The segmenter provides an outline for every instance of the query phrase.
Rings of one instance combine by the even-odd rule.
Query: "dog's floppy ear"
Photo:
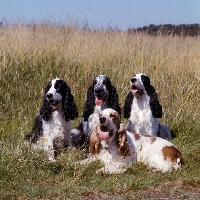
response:
[[[118,94],[116,88],[112,85],[110,85],[109,90],[109,101],[110,107],[118,112],[121,117],[121,110],[118,98]]]
[[[51,86],[51,80],[45,88],[45,91],[43,103],[42,107],[40,109],[40,115],[41,115],[43,120],[48,121],[51,115],[52,109],[50,106],[50,103],[48,102],[46,98],[46,94],[49,90]]]
[[[117,134],[117,141],[116,139],[118,148],[118,153],[124,157],[124,158],[128,156],[130,156],[130,152],[129,145],[127,139],[127,137],[126,130],[122,124],[121,124]]]
[[[162,107],[159,102],[158,97],[156,92],[150,93],[150,99],[149,104],[150,102],[150,108],[152,112],[152,115],[156,118],[162,118]]]
[[[94,89],[93,85],[92,87],[91,85],[88,89],[87,94],[87,99],[85,103],[83,114],[83,117],[84,121],[87,121],[90,115],[93,113],[95,105]]]
[[[63,85],[64,83],[66,84],[65,87],[65,95],[63,99],[63,106],[65,119],[66,121],[73,120],[78,117],[78,110],[74,100],[74,96],[72,95],[70,87],[63,81]]]
[[[113,121],[117,129],[119,130],[120,126],[120,114],[119,116],[118,112],[114,111],[115,112],[111,112],[110,115],[111,120]]]
[[[123,111],[124,113],[124,118],[126,119],[130,118],[131,110],[131,108],[134,96],[133,95],[131,91],[130,90],[125,100],[124,105]]]
[[[155,118],[162,118],[162,107],[159,102],[158,96],[156,92],[154,87],[150,84],[150,80],[148,76],[146,76],[142,75],[142,79],[145,89],[146,90],[148,95],[150,96],[150,100],[149,101],[150,107],[152,114]]]
[[[100,140],[98,136],[98,131],[100,131],[99,125],[95,126],[97,127],[92,131],[90,138],[89,151],[89,153],[93,155],[94,154],[99,154],[100,150]]]

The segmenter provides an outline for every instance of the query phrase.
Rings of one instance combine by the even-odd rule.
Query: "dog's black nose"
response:
[[[48,99],[52,98],[53,96],[53,94],[51,93],[47,93],[46,95]]]
[[[103,92],[103,89],[99,87],[95,89],[95,93],[99,94],[99,93]]]
[[[131,82],[133,83],[137,81],[137,79],[135,78],[131,78]]]
[[[106,118],[104,117],[100,117],[100,119],[99,119],[101,124],[105,123],[106,122]]]

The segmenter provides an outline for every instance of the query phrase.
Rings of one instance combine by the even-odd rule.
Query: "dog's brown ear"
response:
[[[92,131],[90,138],[89,150],[90,154],[99,154],[100,150],[100,140],[98,136],[98,131],[100,130],[99,125]]]
[[[120,114],[119,116],[118,112],[114,111],[116,112],[111,112],[110,115],[110,117],[116,126],[116,127],[119,131],[120,127]]]
[[[120,125],[120,129],[118,131],[117,135],[117,139],[118,153],[124,157],[130,156],[130,152],[129,145],[127,139],[126,129],[122,126],[124,125]]]

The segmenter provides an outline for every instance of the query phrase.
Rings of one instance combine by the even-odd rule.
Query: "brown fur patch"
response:
[[[152,138],[151,136],[151,143],[155,142],[157,138],[153,136]]]
[[[113,122],[116,126],[119,131],[120,127],[120,117],[118,113],[119,112],[112,112],[111,114],[110,112],[110,117]]]
[[[130,156],[130,152],[129,145],[127,140],[126,129],[125,131],[124,127],[122,127],[118,130],[117,134],[117,138],[116,142],[118,147],[118,153],[124,157],[124,158],[128,156]]]
[[[136,141],[140,139],[140,135],[138,134],[134,134],[135,139]]]
[[[157,138],[154,136],[149,135],[145,134],[143,136],[150,138],[151,138],[151,143],[155,142]]]
[[[143,134],[143,136],[148,137],[152,137],[152,136],[147,134]]]
[[[179,160],[181,161],[177,164],[183,164],[183,160],[180,152],[176,147],[172,146],[166,146],[162,148],[162,153],[165,159],[169,159],[173,162],[177,162],[177,158],[181,159]]]
[[[100,129],[98,125],[93,131],[91,134],[90,138],[89,151],[91,154],[99,154],[101,146],[99,137],[98,136],[98,132]]]

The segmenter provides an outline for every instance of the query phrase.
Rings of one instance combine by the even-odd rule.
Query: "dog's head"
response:
[[[57,79],[54,79],[50,81],[45,89],[45,94],[46,98],[50,105],[53,111],[56,110],[60,109],[59,108],[60,103],[62,100],[65,92],[66,84],[63,80],[60,80],[59,78],[55,78]]]
[[[102,109],[109,108],[111,108],[115,110],[121,115],[121,111],[118,99],[118,94],[116,88],[113,86],[109,77],[105,75],[99,75],[94,78],[93,83],[88,89],[87,94],[87,98],[85,104],[83,113],[83,117],[84,121],[87,121],[90,115],[94,113],[94,110],[96,106],[98,106]]]
[[[131,90],[132,94],[136,97],[138,97],[142,96],[145,92],[146,91],[147,91],[150,86],[150,79],[147,75],[142,73],[139,73],[135,75],[131,78],[130,82]]]
[[[120,118],[119,114],[115,110],[108,108],[109,109],[104,109],[100,115],[99,116],[99,122],[98,124],[91,134],[90,141],[90,146],[89,150],[91,154],[98,154],[100,150],[101,146],[101,141],[105,141],[108,145],[112,143],[112,145],[117,145],[118,151],[119,154],[125,157],[129,155],[130,154],[129,150],[129,146],[127,140],[126,131],[120,127]]]
[[[40,113],[42,116],[44,120],[48,120],[50,118],[51,114],[52,111],[63,110],[66,122],[67,121],[72,120],[78,116],[78,111],[70,88],[65,81],[58,78],[51,80],[48,84],[45,89],[45,95],[43,105],[40,111]]]
[[[111,82],[108,76],[104,75],[99,75],[95,77],[93,81],[94,94],[95,98],[95,103],[96,105],[100,105],[101,106],[104,102],[108,96],[109,94],[109,90],[111,87]]]
[[[124,118],[129,118],[131,114],[131,108],[134,96],[136,98],[140,98],[144,96],[144,95],[148,95],[150,98],[149,103],[150,107],[153,117],[157,118],[161,118],[162,116],[162,106],[160,105],[158,97],[156,92],[154,88],[150,83],[150,78],[146,75],[142,73],[138,73],[131,78],[130,83],[130,90],[126,98],[124,106]]]

